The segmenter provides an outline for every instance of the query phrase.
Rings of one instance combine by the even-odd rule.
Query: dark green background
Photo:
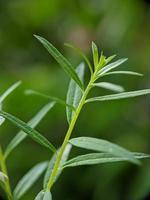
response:
[[[33,34],[38,34],[45,37],[58,47],[75,66],[81,62],[81,58],[73,52],[63,46],[63,42],[70,42],[84,50],[91,60],[91,40],[95,41],[101,50],[108,56],[115,53],[119,57],[129,57],[128,61],[121,69],[133,70],[145,74],[143,78],[118,75],[104,79],[121,84],[128,90],[150,88],[150,1],[139,0],[77,0],[73,1],[61,0],[1,0],[0,3],[0,91],[1,93],[13,83],[19,80],[23,81],[22,86],[15,91],[5,102],[4,107],[5,110],[21,118],[22,120],[27,121],[47,102],[39,97],[27,96],[24,95],[24,90],[28,88],[32,88],[42,92],[60,97],[65,99],[69,79],[53,59],[38,42],[33,36]],[[97,166],[76,168],[66,170],[60,178],[52,191],[54,200],[143,200],[147,198],[150,192],[150,160],[144,160],[142,166],[138,167],[128,163],[112,164],[108,164]],[[74,132],[74,136],[78,136],[85,135],[107,139],[134,151],[150,153],[150,96],[146,96],[133,99],[102,103],[98,103],[86,105],[81,114]],[[13,188],[18,180],[35,164],[40,161],[49,159],[51,155],[47,150],[28,139],[26,139],[10,156],[7,162]],[[37,128],[43,134],[59,148],[68,126],[66,120],[65,109],[58,104],[44,119]],[[0,143],[4,148],[15,134],[19,130],[7,121],[0,129]],[[42,187],[42,179],[40,179],[22,200],[32,200]],[[105,94],[106,92],[100,89],[94,91],[91,95],[96,95]],[[71,156],[79,153],[75,148]],[[2,191],[0,191],[0,196],[3,196]]]

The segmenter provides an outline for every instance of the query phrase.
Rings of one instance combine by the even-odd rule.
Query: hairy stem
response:
[[[60,163],[62,157],[67,144],[68,144],[68,142],[70,138],[75,125],[81,110],[85,102],[87,96],[92,86],[92,82],[93,83],[95,78],[94,74],[93,74],[86,89],[83,94],[82,98],[81,99],[74,115],[70,124],[67,132],[62,145],[59,153],[56,160],[52,173],[47,185],[47,189],[50,190],[55,181],[55,178],[57,174]]]
[[[1,147],[0,148],[0,167],[2,171],[5,175],[7,175],[8,178],[5,183],[4,188],[6,195],[8,200],[13,200],[13,198],[11,190],[10,183],[9,179],[6,165],[3,153]]]

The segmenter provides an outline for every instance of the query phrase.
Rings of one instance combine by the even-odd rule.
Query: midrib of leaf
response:
[[[110,153],[89,153],[91,154],[80,155],[65,162],[63,166],[63,168],[70,167],[74,167],[84,165],[103,164],[104,163],[116,162],[125,161],[129,161],[129,158],[125,156],[123,157],[115,156]],[[131,155],[137,159],[149,158],[150,156],[150,155],[149,155],[142,153],[131,152]]]
[[[52,152],[56,153],[56,148],[42,135],[37,131],[33,129],[24,122],[12,115],[8,113],[1,111],[0,110],[0,115],[7,119],[14,124],[19,128],[29,135],[31,138],[40,144],[52,151]]]

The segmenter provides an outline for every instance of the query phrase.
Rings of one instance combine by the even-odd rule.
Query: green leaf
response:
[[[115,84],[107,82],[101,82],[97,83],[93,83],[92,86],[100,87],[106,89],[116,92],[123,92],[124,90],[124,88],[122,86]]]
[[[113,55],[109,57],[106,59],[106,62],[107,64],[113,60],[116,56],[117,55]]]
[[[43,136],[37,131],[33,129],[24,122],[19,119],[16,117],[8,113],[1,111],[0,112],[0,116],[2,116],[7,119],[23,131],[33,139],[33,140],[49,149],[54,152],[56,152],[56,150],[54,146]]]
[[[69,160],[66,162],[64,164],[63,168],[70,167],[74,167],[84,165],[90,165],[106,163],[114,162],[127,161],[128,161],[128,157],[118,157],[113,155],[109,153],[91,153],[89,154],[81,155]],[[132,156],[137,159],[147,158],[150,157],[150,155],[147,155],[143,153],[131,153]]]
[[[65,46],[66,46],[73,49],[74,50],[82,57],[88,66],[91,73],[92,75],[93,73],[93,69],[91,64],[89,60],[86,56],[82,51],[82,50],[77,47],[73,46],[72,44],[66,43],[65,42]]]
[[[68,90],[67,94],[66,103],[73,106],[76,109],[77,108],[80,101],[82,97],[82,92],[81,90],[74,80],[71,80],[69,84]],[[84,76],[85,67],[83,63],[81,63],[77,68],[76,70],[78,75],[83,82]],[[73,110],[68,107],[66,107],[66,111],[68,123],[70,123],[72,119],[72,118],[75,113]]]
[[[120,74],[132,75],[139,76],[143,76],[143,74],[131,71],[112,71],[114,72],[109,72],[104,74],[103,76],[109,75]]]
[[[117,67],[122,64],[126,61],[127,61],[127,58],[122,58],[124,59],[120,59],[114,62],[107,65],[101,69],[99,70],[98,75],[98,76],[102,76],[103,75],[109,71]]]
[[[14,198],[16,199],[20,199],[34,184],[39,178],[45,170],[48,165],[48,162],[43,162],[41,163],[40,163],[35,166],[27,172],[27,174],[23,176],[23,177],[18,183],[14,191]]]
[[[4,119],[1,115],[0,118],[0,126],[4,123],[5,119],[5,117]]]
[[[46,104],[35,116],[26,124],[32,128],[35,128],[38,124],[44,117],[48,112],[48,111],[52,109],[55,104],[55,102],[51,102],[47,104]],[[5,151],[4,158],[5,156],[5,160],[8,156],[17,145],[18,147],[18,143],[19,145],[27,136],[27,134],[25,132],[21,131],[11,140],[11,141],[8,145]]]
[[[16,89],[21,83],[21,81],[19,81],[17,82],[7,89],[0,97],[0,104],[4,101],[6,97]]]
[[[103,55],[103,50],[101,53],[100,59],[98,65],[98,69],[101,69],[106,63],[106,56]]]
[[[119,93],[121,94],[115,94],[102,96],[96,97],[91,98],[86,101],[87,104],[87,102],[100,101],[105,101],[114,100],[121,99],[130,98],[134,97],[139,96],[150,94],[150,89],[146,89],[142,90],[134,91]]]
[[[95,69],[98,67],[98,63],[99,59],[98,49],[95,43],[93,41],[92,43],[92,48],[93,58]]]
[[[44,98],[49,99],[56,102],[57,103],[58,103],[65,106],[66,107],[68,107],[72,109],[72,110],[76,110],[75,109],[72,105],[68,104],[64,101],[63,100],[56,97],[50,96],[36,91],[32,90],[26,90],[25,93],[27,95],[36,95]]]
[[[35,200],[52,200],[52,196],[50,192],[51,191],[46,191],[42,190],[36,197]]]
[[[7,175],[0,171],[0,181],[3,185],[4,184],[6,183],[8,179]]]
[[[83,89],[83,86],[79,78],[71,64],[56,48],[48,41],[44,38],[36,35],[34,35],[42,44],[47,50],[55,59],[61,66],[68,75],[78,84],[81,89]]]
[[[52,173],[53,168],[56,160],[56,155],[53,155],[53,156],[50,160],[48,167],[45,174],[43,185],[44,189],[48,188],[47,187],[48,182]],[[59,169],[55,178],[55,181],[58,179],[61,174],[63,169],[62,168],[63,164],[65,163],[69,156],[72,146],[71,144],[67,144],[67,145],[64,152],[62,157],[60,163]],[[58,154],[60,150],[59,148],[58,152]]]
[[[113,155],[121,157],[125,157],[128,158],[129,161],[135,163],[135,164],[139,164],[139,161],[136,159],[134,157],[130,152],[122,147],[119,146],[115,144],[105,140],[101,139],[94,138],[88,137],[77,137],[79,138],[74,138],[69,141],[71,144],[77,147],[78,147],[91,150],[103,152],[110,153]]]

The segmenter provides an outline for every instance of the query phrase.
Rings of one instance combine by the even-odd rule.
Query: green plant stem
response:
[[[7,175],[8,178],[6,182],[5,181],[4,189],[8,200],[13,200],[13,198],[11,190],[10,183],[9,179],[6,165],[5,161],[1,147],[0,148],[0,167],[2,171],[5,175]]]
[[[85,90],[78,106],[74,115],[70,124],[64,140],[59,153],[57,156],[57,157],[52,173],[47,185],[47,190],[50,190],[53,185],[55,181],[55,178],[57,174],[59,167],[60,162],[65,149],[71,136],[73,130],[79,115],[82,108],[85,103],[86,98],[90,90],[95,79],[95,75],[94,73],[91,77],[91,78],[88,85],[87,86],[86,90]]]

